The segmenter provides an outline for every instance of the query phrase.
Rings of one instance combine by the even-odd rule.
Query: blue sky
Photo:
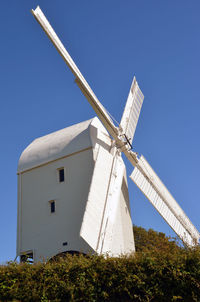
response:
[[[42,9],[98,98],[113,116],[120,121],[133,76],[135,75],[145,97],[133,144],[134,150],[143,154],[189,217],[196,227],[200,230],[199,214],[200,210],[199,194],[200,178],[199,174],[200,166],[200,144],[199,140],[200,126],[200,98],[199,81],[200,59],[200,0],[187,1],[183,0],[168,1],[154,0],[104,0],[98,1],[82,0],[47,0],[24,0],[20,1],[8,0],[1,3],[0,32],[1,36],[0,59],[0,97],[1,105],[0,116],[1,164],[0,189],[1,195],[0,226],[0,263],[14,259],[16,244],[17,190],[17,178],[16,173],[18,160],[22,151],[35,138],[91,118],[94,113],[74,82],[73,76],[39,26],[29,11],[39,5]],[[146,228],[152,228],[173,236],[174,234],[133,183],[129,181],[129,190],[133,222]],[[128,174],[132,172],[132,167],[128,165]]]

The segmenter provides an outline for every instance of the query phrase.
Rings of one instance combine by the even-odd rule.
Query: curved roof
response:
[[[107,132],[97,117],[74,125],[52,133],[34,140],[22,153],[18,163],[18,173],[23,172],[30,169],[60,158],[73,153],[93,146],[92,140],[92,133],[95,134],[90,129],[91,125],[99,129],[105,133]]]

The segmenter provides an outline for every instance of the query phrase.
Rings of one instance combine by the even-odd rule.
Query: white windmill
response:
[[[110,135],[109,141],[112,143],[108,153],[112,155],[112,163],[109,171],[109,184],[106,197],[99,209],[99,204],[95,204],[94,200],[87,202],[80,228],[80,237],[84,239],[91,248],[91,250],[100,254],[108,252],[112,255],[116,255],[122,253],[134,252],[134,242],[132,234],[132,226],[130,222],[130,215],[122,217],[121,223],[124,233],[119,236],[115,234],[116,222],[116,216],[120,214],[122,216],[122,210],[117,209],[118,204],[121,199],[120,194],[124,177],[123,162],[121,155],[122,151],[134,168],[130,177],[164,219],[186,245],[193,246],[199,242],[200,234],[156,174],[143,156],[138,158],[137,153],[133,152],[131,146],[144,97],[139,87],[135,77],[134,77],[119,127],[115,126],[114,122],[104,107],[99,101],[74,62],[46,18],[41,10],[39,6],[31,12],[63,58],[65,62],[74,74],[76,83],[96,113],[98,117]],[[123,249],[116,248],[125,239],[130,241],[129,244],[122,245]],[[20,253],[20,242],[18,245],[18,256]],[[124,198],[127,204],[129,202],[128,198]],[[105,140],[105,131],[102,127]],[[100,178],[100,184],[104,180]],[[98,124],[97,128],[102,128]],[[111,245],[110,242],[116,242]],[[50,254],[56,253],[56,250]],[[76,249],[81,250],[81,247]],[[98,177],[104,177],[103,175]]]

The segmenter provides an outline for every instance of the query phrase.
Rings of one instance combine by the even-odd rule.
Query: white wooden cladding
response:
[[[131,145],[133,139],[136,128],[140,113],[144,97],[140,89],[135,77],[134,78],[131,87],[126,104],[121,121],[120,126],[121,126],[123,130],[123,135],[124,133],[127,137]]]
[[[113,159],[112,167],[110,173],[110,177],[105,208],[104,216],[102,222],[102,226],[98,244],[97,249],[97,254],[103,254],[109,251],[114,250],[119,252],[119,247],[120,243],[122,248],[121,253],[124,253],[125,250],[122,242],[124,242],[126,238],[131,239],[126,234],[121,239],[119,232],[117,235],[117,246],[113,246],[113,239],[114,227],[116,227],[116,223],[122,230],[124,226],[128,224],[127,218],[123,220],[117,220],[117,211],[119,211],[118,206],[119,208],[121,203],[120,200],[120,196],[123,178],[125,167],[122,159],[120,155],[115,155]],[[120,211],[120,216],[122,215],[122,211]],[[113,256],[113,252],[109,254]]]
[[[102,122],[107,129],[114,138],[119,135],[118,134],[118,129],[114,124],[112,120],[103,106],[99,101],[78,68],[60,40],[54,30],[45,16],[39,6],[34,10],[31,11],[33,15],[41,26],[60,54],[63,58],[65,62],[68,66],[76,78],[76,80],[75,81],[87,99]]]
[[[94,251],[97,251],[101,234],[102,225],[103,221],[108,189],[109,187],[110,176],[113,162],[113,156],[102,147],[100,146],[99,148],[95,166],[93,173],[92,182],[91,184],[85,211],[81,228],[80,232],[80,236],[91,246]]]
[[[178,204],[169,192],[156,174],[148,163],[142,155],[138,162],[138,164],[133,171],[130,177],[138,187],[144,194],[160,214],[166,221],[169,225],[181,239],[186,245],[192,246],[199,242],[200,234],[194,226]]]

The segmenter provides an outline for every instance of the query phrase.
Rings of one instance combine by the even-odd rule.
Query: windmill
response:
[[[159,213],[179,237],[185,245],[192,246],[199,242],[200,234],[181,208],[164,185],[143,156],[138,157],[137,153],[132,151],[132,143],[138,120],[144,97],[140,89],[135,77],[134,78],[130,90],[125,108],[122,117],[120,125],[116,126],[111,117],[107,111],[97,98],[78,68],[74,62],[58,37],[43,13],[39,6],[31,12],[41,26],[60,54],[74,75],[76,83],[96,113],[98,117],[112,138],[112,151],[114,158],[113,173],[114,169],[116,174],[111,181],[112,185],[110,189],[113,193],[118,185],[117,180],[121,158],[121,153],[123,153],[132,165],[134,169],[130,177],[133,181]],[[99,245],[96,249],[97,252],[101,253],[100,243],[104,241],[106,236],[109,241],[109,236],[106,223],[112,215],[115,210],[115,193],[108,195],[107,202],[109,210],[104,214],[105,218],[101,226],[101,240],[99,240]],[[81,237],[86,238],[89,227],[86,223],[81,230]],[[85,221],[89,220],[90,211],[85,212]]]

